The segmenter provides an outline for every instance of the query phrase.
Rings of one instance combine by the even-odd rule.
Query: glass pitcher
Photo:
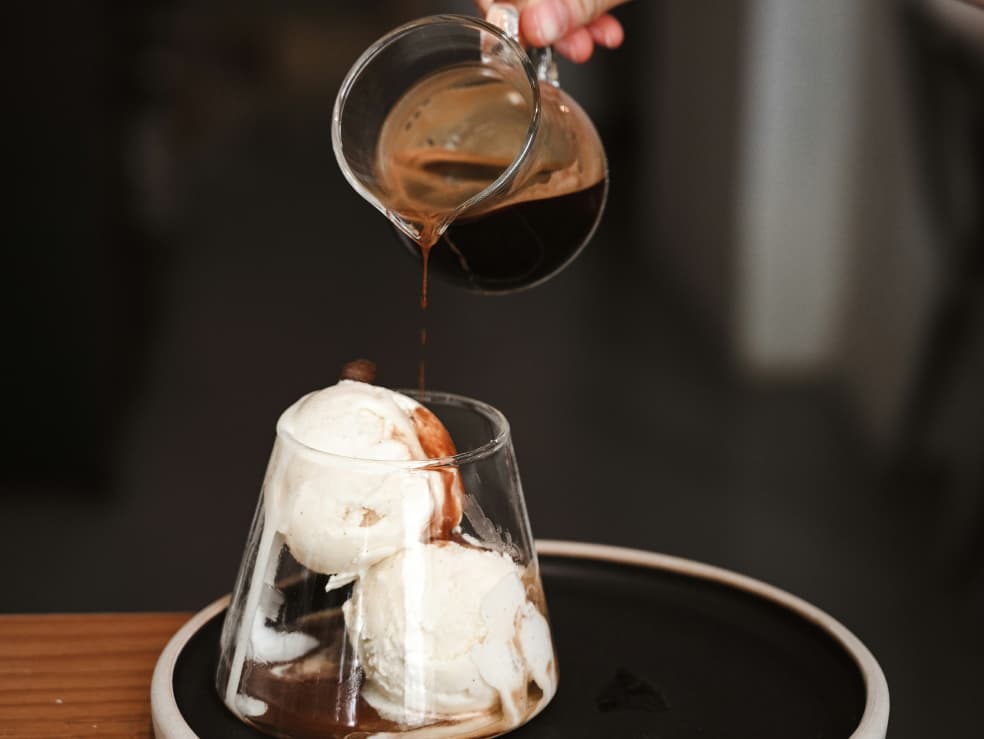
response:
[[[405,246],[429,269],[454,283],[479,292],[504,293],[535,286],[560,271],[576,257],[590,239],[600,220],[608,190],[607,164],[601,140],[587,115],[559,86],[551,49],[526,51],[518,43],[518,14],[512,6],[495,4],[486,21],[454,14],[428,17],[397,28],[372,45],[353,66],[342,85],[335,104],[332,129],[334,150],[343,174],[356,191],[391,220]]]

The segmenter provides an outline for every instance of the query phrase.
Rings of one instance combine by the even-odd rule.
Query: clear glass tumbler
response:
[[[556,692],[557,673],[540,576],[507,419],[485,403],[449,394],[405,391],[442,421],[460,451],[449,458],[402,462],[343,457],[306,446],[291,435],[282,417],[222,635],[216,686],[224,702],[241,719],[268,734],[294,738],[366,739],[370,737],[493,737],[522,724],[542,710]],[[441,497],[454,503],[435,508],[432,501]]]

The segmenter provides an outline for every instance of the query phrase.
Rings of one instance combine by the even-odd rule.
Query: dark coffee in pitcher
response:
[[[495,70],[483,65],[463,65],[432,75],[413,87],[393,106],[382,128],[377,155],[378,179],[385,188],[390,211],[412,227],[414,239],[399,231],[399,238],[412,253],[422,258],[428,271],[458,285],[481,292],[508,292],[536,285],[564,267],[589,240],[600,219],[607,192],[605,164],[597,134],[582,111],[556,87],[541,83],[540,131],[533,150],[502,194],[474,207],[464,207],[442,234],[438,232],[450,213],[497,182],[514,163],[529,141],[533,116],[530,100],[517,93],[514,85],[497,76]],[[543,127],[543,120],[562,118],[564,126]]]
[[[511,204],[474,218],[463,218],[454,222],[430,250],[429,271],[455,284],[481,292],[506,292],[533,286],[557,272],[573,259],[590,238],[598,222],[606,194],[606,182],[602,180],[585,189],[557,196]],[[397,232],[400,239],[411,252],[420,256],[420,245],[401,232]]]

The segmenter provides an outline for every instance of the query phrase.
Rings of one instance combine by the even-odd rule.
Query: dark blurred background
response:
[[[581,258],[558,278],[528,293],[488,299],[434,284],[428,320],[428,384],[492,402],[511,418],[535,535],[649,548],[733,568],[791,590],[839,618],[868,644],[886,671],[893,695],[891,737],[977,736],[984,636],[984,10],[959,1],[638,0],[619,9],[627,43],[582,67],[562,66],[562,83],[594,118],[611,158],[611,196],[602,228]],[[332,383],[345,360],[374,357],[388,386],[413,386],[416,381],[419,273],[382,218],[342,180],[330,146],[330,111],[340,79],[363,48],[398,23],[435,12],[472,12],[468,1],[98,2],[20,3],[6,13],[4,301],[3,423],[0,463],[0,555],[6,569],[0,611],[196,609],[231,588],[280,411],[303,393]]]

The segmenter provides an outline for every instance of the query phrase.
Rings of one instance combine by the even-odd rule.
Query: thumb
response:
[[[531,0],[523,10],[521,18],[521,34],[528,42],[536,46],[546,46],[556,42],[572,31],[588,24],[615,6],[620,4],[626,0]]]

